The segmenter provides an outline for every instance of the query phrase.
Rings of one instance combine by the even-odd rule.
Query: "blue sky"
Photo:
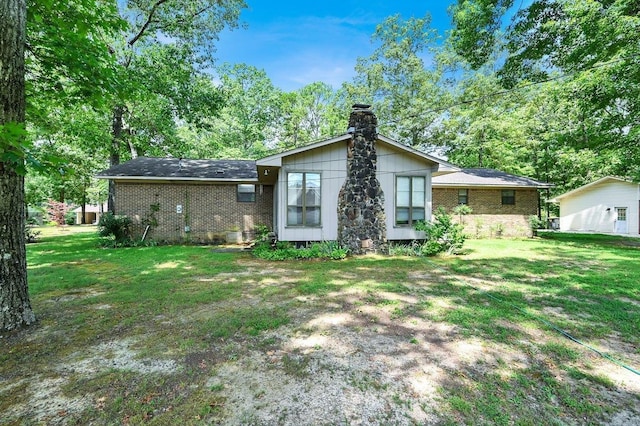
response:
[[[432,27],[438,29],[442,35],[451,26],[447,9],[451,1],[419,0],[370,0],[288,1],[247,0],[249,7],[242,12],[241,21],[248,27],[223,32],[217,44],[217,63],[245,63],[264,70],[276,86],[287,91],[295,90],[311,82],[322,81],[336,88],[353,77],[357,57],[370,55],[375,47],[370,41],[376,26],[389,16],[399,14],[406,19],[410,17],[423,17],[428,11],[432,17]]]

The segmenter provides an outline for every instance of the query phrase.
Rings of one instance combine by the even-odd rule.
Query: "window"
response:
[[[411,225],[420,220],[425,220],[425,211],[426,179],[422,176],[398,176],[396,179],[396,225]]]
[[[256,202],[256,186],[252,184],[238,184],[237,187],[237,202]]]
[[[293,172],[287,174],[287,226],[307,226],[309,227],[320,226],[321,198],[321,182],[319,173],[299,172]]]
[[[515,190],[502,190],[502,205],[515,205]]]
[[[458,192],[458,203],[459,205],[463,204],[464,205],[468,205],[468,189],[459,189]]]

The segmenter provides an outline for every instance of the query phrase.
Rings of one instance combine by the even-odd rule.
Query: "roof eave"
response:
[[[98,175],[96,177],[99,179],[124,180],[129,181],[188,181],[213,182],[245,182],[258,183],[258,178],[209,178],[187,177],[170,177],[148,176],[120,176]]]
[[[343,140],[347,140],[351,138],[351,134],[344,134],[328,139],[319,141],[300,147],[296,148],[256,160],[256,166],[281,167],[282,165],[282,158],[294,155],[310,150],[315,149],[338,142]]]
[[[408,152],[416,156],[430,161],[437,164],[443,168],[438,167],[440,172],[455,172],[462,171],[462,169],[446,161],[434,156],[425,153],[409,146],[405,145],[383,135],[379,134],[378,139],[390,145]]]
[[[273,167],[281,167],[283,158],[339,142],[351,139],[352,135],[347,133],[332,138],[320,141],[314,143],[260,159],[256,161],[256,166]],[[430,155],[398,142],[378,133],[377,139],[391,146],[395,147],[415,156],[438,165],[438,171],[444,173],[461,171],[462,169],[446,161]]]
[[[508,184],[490,184],[456,183],[441,183],[433,182],[432,185],[434,187],[463,187],[486,188],[519,188],[542,189],[548,189],[554,186],[550,184],[546,185],[530,185]]]
[[[567,192],[559,195],[555,197],[550,201],[554,202],[558,202],[562,199],[574,195],[590,188],[593,186],[600,184],[607,181],[615,181],[634,184],[635,182],[617,177],[613,176],[606,176],[593,182],[584,185]]]

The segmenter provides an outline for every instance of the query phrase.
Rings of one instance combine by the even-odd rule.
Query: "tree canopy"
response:
[[[623,161],[616,161],[617,166],[614,173],[640,177],[640,44],[636,41],[640,30],[640,6],[636,0],[579,0],[535,0],[528,6],[514,11],[514,0],[460,0],[453,9],[454,28],[450,39],[456,51],[476,69],[490,63],[499,69],[497,73],[504,88],[513,88],[526,83],[553,82],[555,87],[562,87],[566,98],[579,113],[563,132],[566,140],[572,139],[575,149],[596,149]],[[506,43],[498,42],[504,36]]]
[[[405,19],[392,15],[378,25],[372,37],[371,55],[357,59],[355,78],[338,89],[318,81],[288,92],[275,87],[266,72],[248,64],[215,64],[215,45],[222,29],[238,27],[239,14],[246,5],[243,1],[75,0],[61,4],[52,0],[30,0],[27,39],[27,116],[31,137],[24,141],[25,153],[38,163],[52,166],[47,173],[52,198],[60,198],[60,191],[70,199],[82,199],[80,188],[100,192],[85,183],[97,169],[139,155],[209,158],[255,158],[342,133],[351,103],[371,102],[379,118],[381,132],[402,142],[441,155],[462,166],[495,168],[556,183],[556,192],[573,188],[608,173],[640,177],[639,84],[638,5],[632,1],[535,0],[528,5],[508,0],[460,0],[450,9],[454,28],[444,39],[431,26],[431,16]],[[26,178],[35,200],[42,197],[31,182],[41,179],[34,173]],[[67,167],[78,162],[88,167]]]

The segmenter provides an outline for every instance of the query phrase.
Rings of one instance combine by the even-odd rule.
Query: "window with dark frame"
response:
[[[256,185],[252,184],[237,184],[237,202],[256,202]]]
[[[289,172],[287,175],[287,226],[316,227],[320,226],[321,222],[321,177],[320,173],[305,172]]]
[[[502,190],[502,205],[515,205],[515,190]]]
[[[422,176],[396,176],[396,210],[395,221],[396,225],[402,226],[406,225],[410,226],[418,221],[425,220],[426,177]]]
[[[458,204],[461,205],[468,205],[468,189],[459,189],[458,192]]]

